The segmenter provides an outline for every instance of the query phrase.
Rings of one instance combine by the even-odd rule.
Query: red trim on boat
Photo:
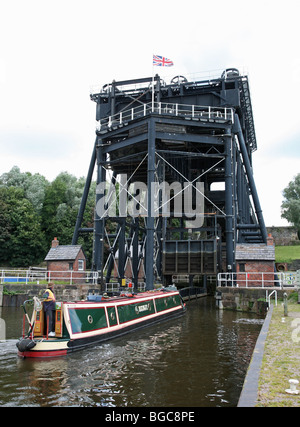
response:
[[[67,349],[65,349],[63,350],[36,351],[31,351],[19,352],[18,350],[18,354],[20,357],[24,357],[26,358],[28,357],[33,358],[37,358],[44,357],[42,358],[49,357],[54,357],[63,356],[67,354]]]

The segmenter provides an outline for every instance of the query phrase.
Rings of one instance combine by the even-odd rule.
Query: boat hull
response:
[[[106,301],[98,303],[80,302],[70,303],[64,303],[64,319],[68,332],[68,338],[33,339],[35,345],[31,348],[27,350],[18,352],[19,356],[29,358],[35,357],[41,358],[65,356],[67,354],[123,335],[148,326],[170,319],[180,316],[185,313],[185,305],[182,301],[178,292],[169,292],[167,293],[158,292],[154,293],[145,293],[141,296],[135,296],[131,298],[124,298],[110,299]]]

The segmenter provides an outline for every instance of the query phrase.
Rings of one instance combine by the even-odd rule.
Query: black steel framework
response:
[[[190,284],[195,275],[215,274],[220,271],[235,271],[235,246],[237,242],[266,243],[267,236],[266,229],[252,171],[252,154],[257,148],[249,87],[247,76],[241,76],[237,69],[228,69],[217,79],[191,82],[179,75],[166,85],[159,76],[115,82],[104,86],[100,92],[91,94],[91,99],[96,102],[96,119],[99,124],[85,187],[74,232],[72,244],[77,244],[79,233],[94,232],[92,269],[99,272],[103,282],[109,282],[114,271],[120,281],[125,278],[134,282],[145,281],[147,289],[152,289],[155,282],[160,281],[164,284],[172,283],[172,274],[184,274],[190,277]],[[90,229],[80,227],[95,166],[97,170],[97,189],[94,227]],[[187,194],[195,216],[178,210],[178,204],[183,208]],[[105,193],[101,183],[110,181],[110,186]],[[162,196],[163,185],[168,185],[167,198]],[[174,183],[182,190],[179,194],[171,190]],[[112,215],[113,200],[117,205]],[[201,200],[202,212],[197,209]],[[120,200],[126,201],[125,209]]]

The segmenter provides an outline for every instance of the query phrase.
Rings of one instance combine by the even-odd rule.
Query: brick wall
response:
[[[78,264],[79,260],[83,260],[84,262],[84,268],[82,269],[86,270],[86,259],[84,254],[82,250],[81,248],[76,259],[74,262],[73,269],[75,271],[77,271],[79,267]]]
[[[238,274],[241,270],[241,263],[237,263],[237,269],[236,282],[241,286],[246,286],[252,287],[261,286],[262,275],[257,273],[265,273],[263,276],[264,286],[274,286],[274,262],[264,261],[257,261],[254,260],[250,261],[246,261],[242,264],[244,264],[244,273]]]
[[[50,271],[69,271],[69,261],[48,261],[47,264],[47,270]]]
[[[70,277],[71,271],[72,271],[72,277],[77,279],[82,278],[83,280],[86,276],[85,269],[86,271],[86,260],[83,252],[81,248],[78,254],[77,258],[73,261],[72,260],[56,261],[47,261],[47,270],[51,272],[51,277],[50,275],[51,280],[59,279],[65,276]],[[79,265],[79,259],[84,261],[83,267],[83,271],[78,271]],[[70,270],[70,263],[74,264],[73,265],[73,269],[74,270]]]
[[[275,250],[272,237],[269,235],[267,245],[263,244],[236,244],[236,272],[242,274],[237,274],[237,283],[241,286],[252,286],[260,286],[261,274],[254,274],[264,272],[264,286],[273,286],[275,258]]]

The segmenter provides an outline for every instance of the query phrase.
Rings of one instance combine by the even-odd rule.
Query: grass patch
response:
[[[15,296],[16,295],[24,294],[24,292],[20,291],[12,291],[8,290],[4,285],[3,290],[3,295]]]
[[[296,245],[298,246],[275,246],[275,256],[276,262],[284,262],[289,263],[296,259],[300,259],[300,245]]]
[[[265,344],[264,353],[259,381],[258,396],[258,402],[256,406],[265,407],[300,407],[300,395],[289,395],[284,390],[289,388],[289,379],[300,379],[300,305],[295,303],[291,297],[288,307],[288,317],[285,317],[285,323],[281,322],[284,315],[283,305],[280,303],[274,308],[267,337]]]

